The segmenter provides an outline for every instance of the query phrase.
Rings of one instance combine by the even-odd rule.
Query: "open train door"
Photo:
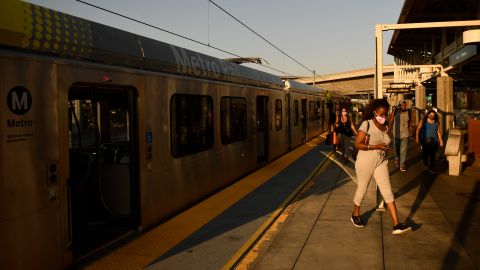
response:
[[[268,97],[264,96],[257,96],[256,101],[256,110],[257,132],[257,164],[265,163],[268,159],[268,112],[267,108],[268,104]]]
[[[138,209],[137,198],[137,149],[136,93],[131,87],[121,86],[86,84],[73,84],[69,91],[68,99],[69,106],[68,121],[70,141],[69,157],[70,163],[70,175],[68,184],[70,191],[70,213],[72,241],[71,246],[73,260],[77,260],[93,252],[101,247],[134,231],[137,224]]]

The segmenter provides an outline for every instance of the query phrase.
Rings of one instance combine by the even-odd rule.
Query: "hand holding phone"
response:
[[[379,146],[380,150],[387,151],[391,149],[391,148],[389,145],[385,144],[380,144]]]

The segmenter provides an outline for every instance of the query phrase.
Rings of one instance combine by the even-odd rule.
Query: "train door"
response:
[[[325,115],[325,102],[323,99],[321,102],[321,126],[322,132],[325,132],[326,131],[326,127],[325,120],[326,122]]]
[[[265,163],[268,159],[268,112],[267,108],[268,102],[268,97],[264,96],[257,96],[256,103],[256,110],[257,132],[257,164]]]
[[[302,141],[306,141],[307,139],[306,134],[307,136],[307,102],[306,98],[302,98],[301,103],[301,114],[302,112],[301,121],[302,119],[301,123],[302,139],[303,137]]]
[[[287,135],[288,149],[290,151],[292,147],[292,128],[291,117],[292,119],[291,110],[291,97],[290,93],[287,93],[285,98],[286,102],[286,120],[287,126],[286,131]]]
[[[92,85],[73,85],[69,92],[69,121],[70,148],[69,152],[70,164],[70,174],[69,181],[71,210],[70,214],[72,239],[71,247],[74,260],[78,259],[115,240],[133,231],[136,227],[135,213],[138,213],[135,202],[136,178],[136,143],[135,94],[131,88],[123,87],[107,87]]]

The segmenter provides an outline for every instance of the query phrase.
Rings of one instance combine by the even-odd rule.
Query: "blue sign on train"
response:
[[[152,144],[153,142],[153,136],[152,131],[147,131],[145,134],[145,139],[147,144]]]

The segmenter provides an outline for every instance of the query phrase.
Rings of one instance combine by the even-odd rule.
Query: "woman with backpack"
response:
[[[439,146],[442,147],[444,146],[440,125],[436,111],[430,110],[425,116],[418,124],[416,131],[416,143],[421,144],[422,148],[423,156],[423,161],[425,165],[429,170],[429,174],[435,174],[434,168],[435,164],[435,155]]]

